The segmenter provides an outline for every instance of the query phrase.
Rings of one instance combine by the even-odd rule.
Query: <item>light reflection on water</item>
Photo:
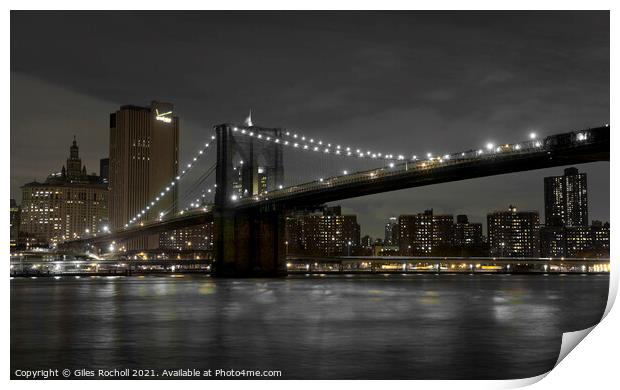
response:
[[[560,346],[562,332],[586,328],[598,322],[605,307],[609,279],[608,275],[574,276],[498,275],[491,277],[484,275],[428,275],[383,277],[379,276],[337,277],[301,276],[278,279],[214,279],[206,276],[126,278],[11,279],[11,370],[55,367],[90,368],[218,368],[282,370],[284,378],[514,378],[537,375],[553,368]]]

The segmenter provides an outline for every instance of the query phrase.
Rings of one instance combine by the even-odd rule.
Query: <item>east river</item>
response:
[[[15,278],[11,280],[11,376],[18,369],[123,370],[127,369],[166,370],[184,369],[215,370],[280,370],[282,379],[490,379],[509,379],[536,376],[554,367],[560,349],[562,333],[590,327],[599,321],[606,305],[609,275],[453,275],[413,274],[409,275],[294,276],[278,279],[216,279],[205,275],[110,277]]]

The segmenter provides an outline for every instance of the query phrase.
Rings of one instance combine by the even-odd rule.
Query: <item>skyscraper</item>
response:
[[[577,168],[572,167],[564,170],[564,176],[544,177],[545,217],[545,226],[564,226],[568,227],[579,226],[588,226],[588,208],[587,185],[587,175],[584,173],[579,173]]]
[[[176,186],[162,195],[162,191],[178,173],[179,123],[179,118],[173,114],[173,104],[153,101],[149,107],[126,105],[110,115],[110,151],[109,155],[110,221],[112,230],[123,229],[137,213],[145,209],[145,215],[139,222],[152,220],[173,212],[176,208],[177,190]],[[159,247],[159,235],[153,235],[146,238],[135,239],[127,244],[127,249],[153,249]],[[157,204],[149,209],[144,208],[157,197],[162,197]]]
[[[516,208],[511,205],[507,211],[495,211],[487,215],[487,225],[489,240],[490,252],[492,256],[511,257],[537,257],[539,253],[539,213],[532,211],[518,212]]]

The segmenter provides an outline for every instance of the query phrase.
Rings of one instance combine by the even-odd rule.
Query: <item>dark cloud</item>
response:
[[[609,12],[253,12],[11,12],[11,194],[19,199],[19,184],[42,177],[62,164],[72,134],[77,134],[89,169],[95,171],[97,159],[107,154],[107,114],[123,103],[144,104],[153,99],[172,101],[182,120],[181,140],[182,154],[187,156],[215,123],[241,121],[251,106],[259,125],[285,127],[339,142],[410,154],[454,151],[479,146],[490,140],[508,142],[523,139],[532,128],[544,135],[609,122]],[[561,173],[559,168],[409,190],[341,202],[361,217],[364,231],[380,236],[383,219],[390,214],[418,212],[432,207],[441,212],[468,213],[480,221],[488,211],[512,203],[522,208],[542,209],[542,176]],[[609,219],[609,164],[590,164],[580,168],[589,173],[592,218]]]

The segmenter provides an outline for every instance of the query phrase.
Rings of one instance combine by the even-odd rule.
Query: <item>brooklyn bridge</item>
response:
[[[226,124],[217,125],[197,153],[155,198],[150,201],[122,226],[105,233],[63,242],[59,246],[59,250],[102,252],[112,243],[127,242],[141,237],[214,222],[213,274],[221,276],[261,276],[282,275],[287,273],[287,255],[285,249],[285,217],[295,210],[310,209],[329,202],[402,189],[553,167],[610,160],[610,125],[566,132],[539,138],[534,135],[521,142],[502,144],[489,144],[482,148],[470,149],[439,155],[427,154],[423,156],[386,153],[328,142],[281,128],[269,128],[250,125]],[[363,161],[376,167],[370,169],[348,170],[296,183],[285,175],[284,150],[291,151],[289,155],[321,158],[329,154],[334,160]],[[199,171],[201,186],[205,178],[215,175],[215,182],[203,195],[214,195],[212,201],[192,203],[190,208],[173,210],[168,214],[154,212],[158,202],[189,176],[189,171]],[[200,168],[200,160],[210,153],[217,154],[214,166]],[[307,166],[306,171],[312,171],[313,166]]]

